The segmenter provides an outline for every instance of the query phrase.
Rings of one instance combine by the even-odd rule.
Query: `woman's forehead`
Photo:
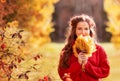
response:
[[[85,26],[89,27],[89,24],[87,22],[83,21],[82,22],[78,22],[77,25],[78,26]]]

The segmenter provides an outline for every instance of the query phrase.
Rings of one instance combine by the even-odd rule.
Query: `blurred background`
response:
[[[97,27],[96,31],[99,43],[104,47],[108,55],[108,58],[110,62],[111,69],[110,74],[107,78],[103,79],[103,81],[119,81],[120,69],[119,59],[120,55],[120,4],[120,0],[0,0],[0,73],[1,73],[0,77],[0,81],[43,81],[41,80],[48,81],[61,81],[57,72],[57,68],[59,61],[59,54],[65,43],[65,36],[68,26],[68,22],[71,17],[75,15],[78,15],[83,13],[92,16],[95,21]]]

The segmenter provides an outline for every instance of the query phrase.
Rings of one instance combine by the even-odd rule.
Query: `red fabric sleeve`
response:
[[[91,76],[98,78],[103,78],[108,76],[109,74],[110,68],[107,58],[107,56],[103,48],[101,46],[100,48],[99,46],[98,51],[97,53],[99,57],[98,62],[99,60],[99,66],[96,66],[88,61],[86,65],[85,66],[85,71]]]
[[[81,65],[77,62],[73,62],[75,63],[72,63],[70,67],[65,69],[66,68],[62,68],[58,67],[58,72],[60,76],[61,79],[63,80],[64,73],[69,73],[71,75],[69,76],[73,76],[71,78],[75,76],[75,74],[81,71]]]
[[[81,66],[78,62],[77,60],[75,61],[70,61],[70,67],[68,68],[61,68],[59,65],[58,69],[58,72],[61,79],[63,80],[64,73],[69,73],[71,75],[69,76],[73,76],[71,78],[75,76],[75,74],[80,72],[81,70]],[[71,58],[73,58],[74,60],[74,58],[73,54]],[[61,55],[60,60],[62,57]]]

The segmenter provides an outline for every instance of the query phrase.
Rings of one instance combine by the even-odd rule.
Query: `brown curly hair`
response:
[[[72,45],[73,47],[73,44],[77,37],[76,32],[76,27],[78,22],[80,22],[84,21],[88,23],[90,30],[90,36],[95,38],[95,31],[93,30],[96,26],[96,25],[93,19],[91,19],[93,18],[85,14],[81,14],[83,15],[74,16],[70,19],[69,24],[69,29],[66,39],[67,42],[63,50],[64,51],[62,55],[61,60],[59,65],[61,66],[59,67],[64,67],[65,68],[69,67],[69,62],[68,62],[70,58],[70,56],[73,52]]]

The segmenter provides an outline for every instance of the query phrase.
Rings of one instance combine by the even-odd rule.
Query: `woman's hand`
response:
[[[74,81],[69,77],[64,80],[66,81]]]
[[[65,80],[63,81],[73,81],[70,77],[70,73],[64,73],[63,79]]]
[[[80,52],[78,56],[78,62],[81,64],[86,64],[88,59],[88,57],[84,54],[86,53]]]
[[[88,57],[84,54],[86,53],[80,52],[78,56],[78,61],[82,66],[82,71],[85,71],[85,64],[87,63]]]

